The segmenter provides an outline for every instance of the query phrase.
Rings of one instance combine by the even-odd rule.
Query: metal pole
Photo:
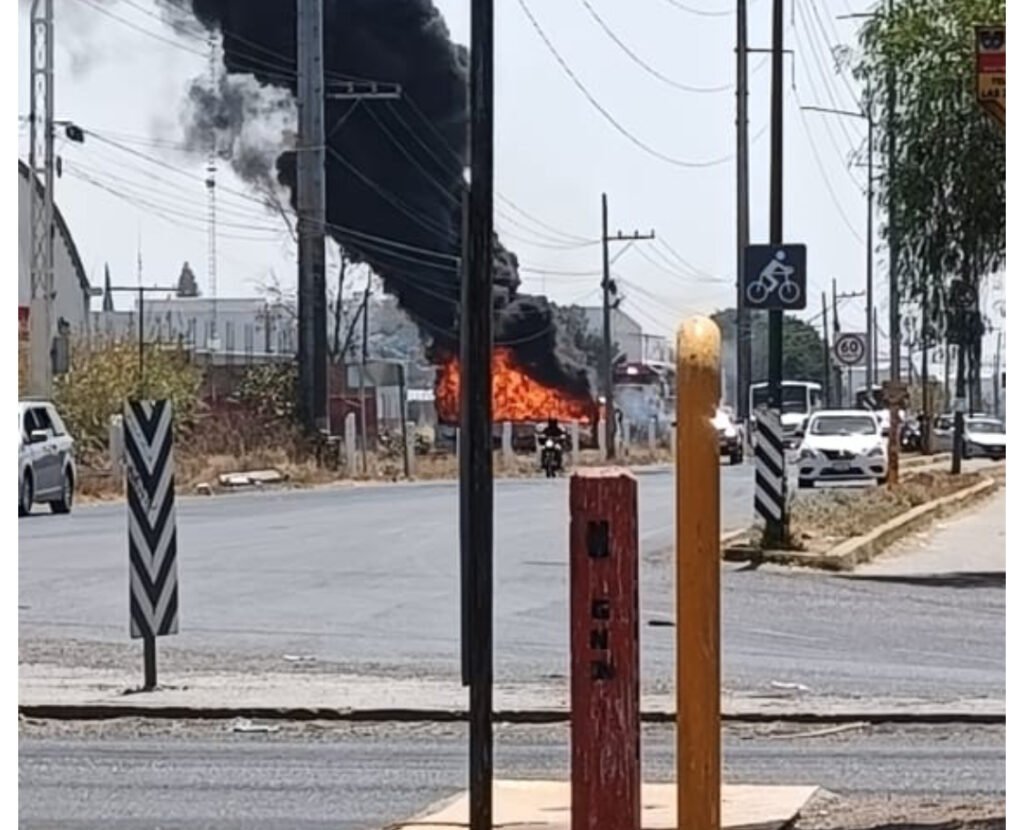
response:
[[[718,442],[712,420],[720,395],[720,332],[711,320],[697,317],[680,327],[677,337],[677,375],[678,379],[676,485],[676,614],[677,810],[679,830],[720,830],[721,793],[720,540],[720,480]]]
[[[369,300],[371,289],[372,272],[368,272],[363,304],[362,335],[360,371],[360,426],[362,442],[362,466],[364,475],[369,475],[368,462],[368,433],[366,413],[366,399],[365,378],[368,353],[368,334]]]
[[[832,310],[833,330],[836,337],[840,332],[840,325],[838,313],[838,303],[837,282],[836,278],[832,278]],[[841,407],[843,403],[843,393],[842,370],[837,364],[835,376],[836,380],[835,398],[834,402],[836,406]]]
[[[605,437],[606,455],[608,460],[615,459],[615,414],[613,388],[612,359],[612,344],[609,251],[607,195],[602,193],[602,251],[603,255],[602,284],[603,341],[604,345],[602,357],[602,377],[605,400]]]
[[[406,479],[411,478],[411,468],[409,448],[409,431],[407,428],[407,413],[406,368],[404,362],[398,365],[399,371],[399,407],[400,411],[399,426],[402,435],[403,467],[404,474]]]
[[[1001,359],[1003,332],[999,331],[997,337],[997,342],[994,362],[993,383],[993,392],[994,414],[996,418],[1001,418],[1001,391],[1000,387],[1001,369]]]
[[[963,334],[961,330],[961,344],[957,349],[956,384],[956,394],[953,443],[952,474],[961,474],[964,421],[964,399],[966,391],[965,384],[965,349],[963,345]],[[958,313],[962,318],[962,313]]]
[[[824,396],[827,408],[832,406],[831,381],[831,366],[828,323],[829,323],[826,293],[822,291],[822,328],[823,342],[824,378]]]
[[[156,636],[147,636],[143,638],[144,656],[144,683],[143,690],[150,691],[156,688],[157,682]]]
[[[784,18],[783,0],[773,0],[772,50],[771,129],[770,219],[770,244],[783,244],[783,74]],[[771,406],[781,417],[782,407],[782,382],[783,364],[782,343],[783,311],[773,310],[769,312],[769,389]],[[770,545],[782,545],[788,535],[788,506],[784,497],[781,518],[766,522],[765,540]],[[783,488],[785,491],[785,461],[783,457]]]
[[[869,88],[867,98],[868,146],[867,203],[866,270],[866,386],[870,395],[875,384],[875,321],[873,291],[873,210],[874,191],[873,186],[874,170],[873,166],[874,152],[874,119],[872,110],[871,93]]]
[[[891,360],[895,367],[891,373],[892,380],[899,382],[901,377],[899,356],[901,352],[901,334],[899,276],[898,258],[900,241],[898,220],[896,214],[896,189],[890,185],[888,203],[889,279],[889,300],[890,354],[896,357]],[[895,124],[896,90],[895,71],[891,62],[887,74],[887,105],[888,173],[889,181],[894,182],[896,175],[896,133]],[[888,14],[891,18],[893,14],[893,0],[888,1]]]
[[[54,105],[53,42],[54,27],[53,0],[43,0],[43,13],[39,13],[39,0],[33,0],[30,12],[30,130],[29,165],[31,263],[31,295],[29,323],[30,341],[30,387],[34,395],[51,396],[52,378],[51,350],[53,339],[54,255],[53,210],[54,173],[53,136]],[[40,171],[43,179],[41,199],[39,179]]]
[[[493,746],[493,465],[492,442],[492,326],[494,103],[494,0],[474,0],[471,5],[470,92],[470,177],[468,231],[465,247],[467,266],[464,274],[461,331],[462,340],[460,486],[465,491],[462,542],[467,548],[468,592],[470,693],[469,732],[469,823],[471,830],[492,830]]]
[[[297,43],[299,131],[297,167],[298,246],[299,250],[298,287],[300,412],[304,426],[310,432],[326,428],[326,345],[325,219],[326,205],[324,170],[324,145],[323,0],[297,0]]]
[[[144,289],[140,284],[139,288],[138,341],[139,375],[139,392],[140,398],[144,399],[146,394],[145,370],[144,361]]]
[[[736,387],[737,407],[740,423],[746,424],[749,419],[749,391],[752,358],[751,339],[751,316],[742,296],[743,261],[745,250],[749,243],[749,200],[748,75],[747,0],[737,0],[737,38],[736,49],[737,71],[737,103],[737,265],[736,276],[737,288],[736,311]]]

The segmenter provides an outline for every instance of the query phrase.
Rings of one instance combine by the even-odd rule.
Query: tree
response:
[[[783,319],[783,378],[787,380],[799,380],[824,383],[825,348],[818,331],[815,327],[794,316],[786,315]],[[756,383],[768,380],[768,314],[754,313],[752,321],[753,360],[751,370],[751,382]],[[727,355],[735,353],[736,312],[732,308],[718,311],[711,318],[720,327],[723,343],[722,352],[725,360]]]
[[[180,298],[192,298],[200,296],[200,292],[196,278],[187,260],[183,265],[179,276],[176,295]]]
[[[897,275],[903,298],[920,307],[924,330],[932,341],[943,334],[949,282],[960,277],[977,287],[981,279],[1001,267],[1005,260],[1005,136],[974,101],[974,24],[1002,24],[1005,20],[1005,0],[896,0],[891,14],[880,12],[863,27],[860,37],[863,53],[854,71],[873,90],[885,90],[888,79],[895,79],[896,96],[891,112],[887,95],[879,95],[871,104],[879,124],[887,125],[891,116],[896,138],[891,172],[885,164],[880,173],[878,193],[881,203],[893,209],[882,230],[890,244],[895,245]],[[980,339],[976,345],[974,359],[980,359]]]

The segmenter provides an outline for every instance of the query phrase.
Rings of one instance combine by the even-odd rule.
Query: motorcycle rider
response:
[[[539,431],[538,437],[541,442],[545,443],[549,440],[553,442],[556,448],[557,468],[561,470],[562,464],[562,453],[567,435],[566,431],[562,428],[556,418],[550,417],[545,427]]]

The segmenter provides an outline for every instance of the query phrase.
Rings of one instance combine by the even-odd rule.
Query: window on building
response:
[[[229,321],[225,323],[225,350],[229,352],[233,352],[235,348],[235,330],[234,323]]]
[[[247,355],[251,355],[254,350],[254,327],[251,323],[244,326],[244,349]]]

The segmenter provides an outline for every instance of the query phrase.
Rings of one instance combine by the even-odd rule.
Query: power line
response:
[[[148,36],[165,44],[205,59],[208,56],[204,53],[156,33],[130,21],[90,0],[79,0],[96,11],[110,18],[135,31]]]
[[[802,126],[823,181],[834,205],[841,218],[848,228],[853,236],[860,244],[864,245],[864,238],[849,219],[839,200],[828,176],[817,147],[806,120],[806,113],[801,107],[798,94],[794,91],[792,94],[797,104]]]
[[[707,94],[733,90],[733,82],[726,83],[718,86],[706,87],[697,86],[680,82],[662,73],[651,65],[624,42],[594,8],[588,0],[579,0],[592,18],[605,33],[631,60],[655,78],[672,87],[690,93]],[[766,55],[755,68],[754,72],[768,60]]]
[[[707,168],[724,164],[734,158],[734,153],[719,158],[702,161],[680,159],[661,152],[637,137],[619,122],[594,96],[582,82],[558,51],[524,0],[516,0],[534,29],[565,73],[593,107],[611,124],[613,128],[633,144],[648,154],[660,160],[675,166],[691,169]]]
[[[808,48],[821,76],[827,97],[834,109],[842,109],[841,96],[834,90],[830,72],[826,68],[827,64],[823,63],[816,45],[819,41],[818,35],[811,26],[809,17],[805,10],[803,3],[794,1],[794,5],[802,21],[809,43],[813,41]],[[854,150],[858,147],[859,143],[853,139],[845,121],[841,121],[839,126],[845,138]],[[825,51],[830,53],[826,37],[824,43]]]
[[[722,10],[708,10],[696,8],[683,3],[678,0],[665,0],[663,1],[674,7],[689,14],[702,17],[713,18],[731,17],[734,13],[732,9]]]
[[[859,96],[853,88],[849,80],[833,50],[833,56],[837,74],[849,93],[852,101],[858,104],[860,103]],[[809,6],[826,41],[828,40],[829,34],[826,30],[823,22],[823,18],[818,8],[813,2],[809,2]],[[830,15],[827,14],[823,17],[829,21],[829,28],[837,46],[842,42],[835,24]]]

